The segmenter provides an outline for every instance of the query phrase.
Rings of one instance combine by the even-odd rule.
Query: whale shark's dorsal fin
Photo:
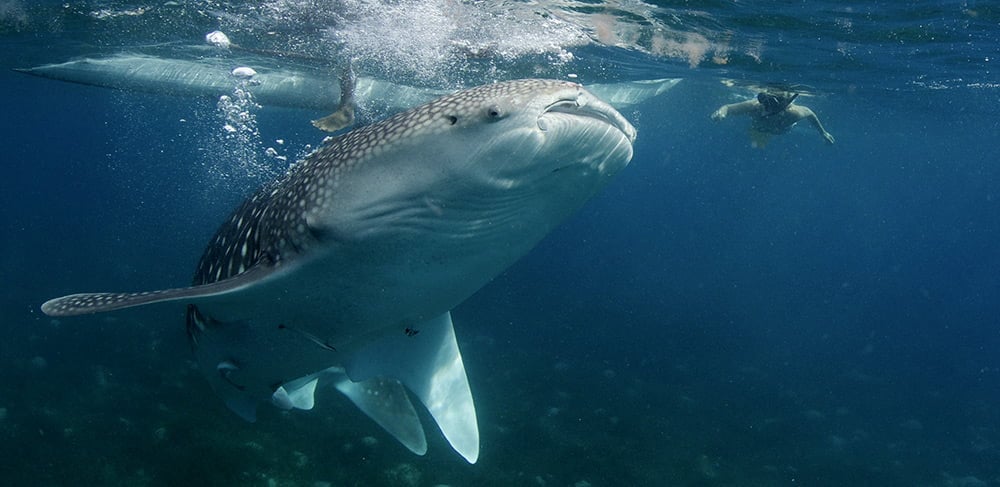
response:
[[[191,301],[238,291],[255,284],[274,272],[276,266],[260,264],[251,268],[242,273],[226,279],[202,285],[181,288],[129,293],[83,293],[64,296],[47,301],[41,306],[41,310],[48,316],[70,316],[103,312],[156,303],[183,299]]]
[[[327,132],[336,132],[349,126],[354,123],[356,106],[355,95],[357,80],[351,61],[348,60],[343,68],[343,71],[340,77],[340,100],[337,109],[329,115],[311,122],[313,126]]]

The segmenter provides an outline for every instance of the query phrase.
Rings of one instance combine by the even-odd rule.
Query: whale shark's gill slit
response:
[[[306,230],[311,238],[318,242],[338,241],[338,237],[337,233],[333,228],[320,226],[307,223]]]

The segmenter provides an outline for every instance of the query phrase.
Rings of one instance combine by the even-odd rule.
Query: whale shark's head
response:
[[[309,216],[310,225],[333,227],[339,234],[364,235],[365,229],[377,231],[405,214],[408,226],[423,217],[448,225],[446,214],[461,215],[460,224],[496,223],[494,216],[521,220],[525,225],[542,224],[540,228],[550,228],[602,188],[631,159],[637,130],[613,108],[574,82],[531,79],[495,83],[457,92],[346,135],[314,153],[312,165],[318,169],[326,161],[334,166],[329,200]],[[475,234],[477,229],[449,227],[439,229],[446,233]],[[478,214],[470,219],[464,210]],[[431,212],[412,211],[422,207]]]
[[[454,137],[467,142],[461,152],[478,170],[508,179],[510,184],[530,184],[559,170],[570,169],[612,175],[625,166],[631,157],[636,131],[616,110],[587,91],[577,83],[548,80],[521,80],[483,86],[455,94],[423,108],[432,113],[440,113]]]

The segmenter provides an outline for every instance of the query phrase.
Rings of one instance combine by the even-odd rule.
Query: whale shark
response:
[[[205,57],[190,59],[124,52],[100,57],[84,57],[63,62],[15,69],[19,72],[44,78],[114,89],[188,97],[217,97],[231,94],[238,81],[231,72],[235,66],[254,66],[255,73],[245,87],[260,105],[332,111],[346,105],[337,100],[344,96],[338,78],[315,68],[275,63],[272,59],[256,56],[236,58]],[[445,94],[447,90],[406,85],[368,76],[358,76],[354,90],[357,105],[377,113],[395,113],[430,101]],[[665,78],[588,84],[588,90],[620,110],[628,108],[670,90],[681,80],[674,78]]]
[[[479,459],[479,429],[473,400],[450,311],[532,249],[549,232],[608,184],[631,160],[637,131],[619,112],[579,84],[567,81],[531,79],[500,82],[456,92],[383,120],[328,139],[276,181],[266,185],[242,203],[220,227],[203,252],[190,286],[150,291],[71,294],[45,302],[40,309],[49,316],[70,316],[151,305],[185,310],[187,334],[202,373],[227,406],[245,420],[255,421],[258,405],[265,402],[286,410],[314,408],[314,392],[320,384],[333,386],[411,451],[423,455],[428,444],[409,394],[423,404],[451,446],[471,464]]]

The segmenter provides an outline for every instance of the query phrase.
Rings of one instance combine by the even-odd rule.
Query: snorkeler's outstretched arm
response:
[[[757,109],[759,103],[756,99],[752,99],[742,102],[725,105],[721,107],[711,114],[711,118],[717,121],[725,118],[729,115],[741,115],[750,113]]]
[[[826,141],[830,145],[834,144],[835,140],[833,136],[828,132],[827,132],[818,118],[812,110],[807,107],[799,105],[795,105],[789,109],[795,108],[796,114],[800,119],[807,119]]]

